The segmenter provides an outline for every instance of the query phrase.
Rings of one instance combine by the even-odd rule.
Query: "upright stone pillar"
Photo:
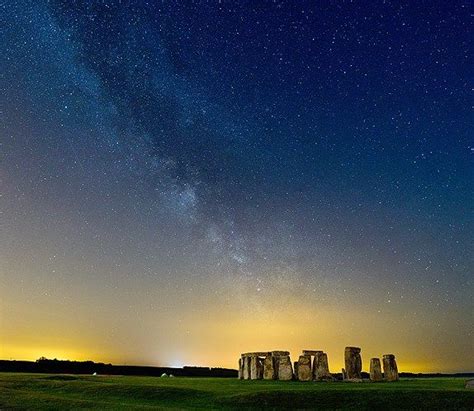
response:
[[[250,378],[250,358],[249,356],[245,356],[241,358],[243,363],[242,368],[242,379],[247,380],[251,379]]]
[[[277,378],[277,371],[275,367],[275,359],[271,354],[267,354],[263,362],[263,379],[270,380],[278,379]]]
[[[250,356],[250,379],[254,380],[261,379],[263,376],[263,369],[262,364],[260,359],[257,355],[254,355]]]
[[[275,372],[275,379],[280,379],[279,376],[279,368],[280,358],[283,356],[288,356],[291,354],[287,351],[276,350],[270,352],[273,358],[273,364]]]
[[[398,381],[399,379],[397,363],[396,364],[395,356],[392,354],[385,354],[387,355],[383,355],[383,364],[384,374],[385,380],[390,381]]]
[[[278,358],[278,376],[279,380],[292,380],[293,376],[293,371],[291,361],[289,355],[283,355]]]
[[[297,370],[295,373],[297,376],[298,380],[303,381],[311,381],[312,379],[311,362],[311,356],[307,355],[301,355],[299,358]]]
[[[358,347],[345,347],[345,367],[347,379],[351,380],[352,379],[361,379],[362,362],[360,353],[361,349]]]
[[[375,382],[384,380],[382,375],[380,359],[378,358],[372,358],[370,361],[370,380]]]
[[[242,379],[243,377],[242,368],[243,362],[242,358],[243,357],[239,358],[238,363],[238,379]]]
[[[322,381],[323,380],[333,380],[333,376],[329,371],[327,354],[323,352],[317,352],[314,358],[313,367],[313,376],[314,380]]]

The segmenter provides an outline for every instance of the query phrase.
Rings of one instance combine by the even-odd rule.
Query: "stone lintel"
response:
[[[249,353],[245,353],[241,354],[241,357],[257,357],[255,356],[261,357],[265,357],[271,353],[269,352],[247,352]]]
[[[303,355],[315,356],[323,352],[322,350],[303,350]]]
[[[288,351],[272,351],[269,353],[273,356],[285,356],[290,355],[290,352]]]

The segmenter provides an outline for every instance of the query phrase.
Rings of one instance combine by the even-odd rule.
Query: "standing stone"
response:
[[[243,377],[242,367],[243,365],[243,359],[241,358],[239,358],[238,363],[238,379],[242,379]]]
[[[370,361],[370,380],[373,381],[382,381],[383,379],[383,375],[382,375],[380,359],[378,358],[372,358]]]
[[[250,357],[250,379],[254,380],[263,378],[263,368],[262,363],[260,359],[257,355],[253,355]]]
[[[398,381],[399,379],[397,363],[396,364],[395,356],[392,354],[385,354],[387,355],[383,355],[383,364],[384,374],[385,380],[390,381]]]
[[[327,354],[323,352],[318,352],[315,356],[313,364],[313,378],[318,381],[327,380],[333,380],[333,376],[329,371]]]
[[[272,353],[274,366],[275,372],[275,376],[278,381],[279,378],[279,368],[280,356],[276,356],[273,354]]]
[[[268,354],[265,358],[263,362],[263,379],[268,380],[272,380],[277,379],[277,371],[275,367],[275,358],[270,354]]]
[[[278,358],[278,376],[279,380],[292,380],[293,376],[293,371],[291,361],[289,355],[284,355],[279,357]]]
[[[311,362],[311,356],[307,355],[301,355],[299,358],[298,364],[297,371],[295,370],[298,380],[303,381],[311,381],[312,379]]]
[[[341,369],[342,379],[343,381],[347,379],[347,375],[345,369],[343,368]]]
[[[294,370],[294,374],[295,378],[298,378],[298,361],[295,361],[293,364]]]
[[[245,381],[246,380],[250,379],[250,357],[246,356],[245,355],[242,359],[243,363],[242,370],[242,377]]]
[[[347,379],[351,380],[352,379],[357,379],[357,380],[361,379],[362,362],[360,353],[361,349],[358,347],[345,347],[345,367]]]

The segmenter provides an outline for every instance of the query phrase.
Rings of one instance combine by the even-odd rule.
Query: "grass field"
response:
[[[19,409],[50,410],[85,409],[116,410],[161,409],[346,409],[358,410],[371,409],[384,410],[391,409],[474,410],[474,390],[465,389],[465,379],[459,378],[404,379],[396,383],[314,383],[267,381],[240,381],[236,379],[208,378],[170,378],[111,376],[88,376],[0,373],[0,410]]]

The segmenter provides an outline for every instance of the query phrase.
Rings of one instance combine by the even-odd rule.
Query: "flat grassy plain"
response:
[[[474,390],[465,389],[465,378],[444,378],[404,379],[395,383],[330,383],[267,381],[240,381],[236,379],[214,378],[168,378],[121,376],[100,376],[0,373],[0,410],[59,410],[82,409],[112,410],[173,409],[295,409],[382,410],[419,409],[442,410],[474,410]]]

